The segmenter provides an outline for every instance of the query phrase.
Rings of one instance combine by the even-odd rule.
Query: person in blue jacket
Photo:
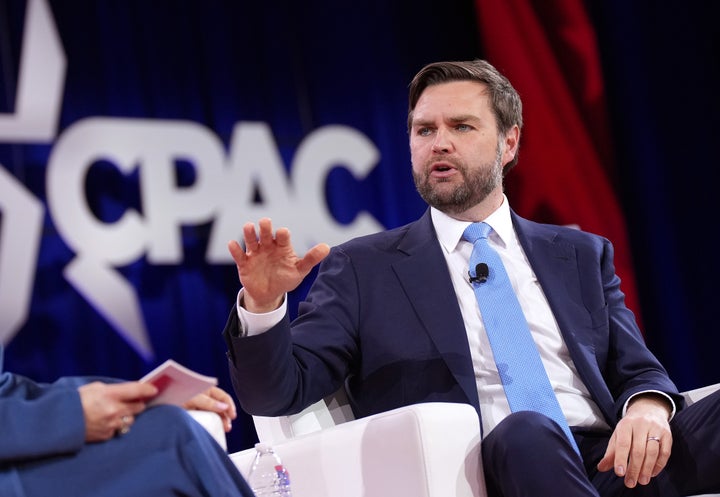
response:
[[[167,405],[146,408],[146,402],[158,392],[154,386],[144,383],[86,377],[64,377],[51,384],[39,383],[23,376],[3,371],[3,350],[0,344],[0,497],[93,497],[192,496],[253,497],[252,492],[225,452],[202,426],[192,419],[184,408]],[[183,407],[217,412],[223,418],[226,432],[237,413],[232,397],[218,387],[193,398]]]

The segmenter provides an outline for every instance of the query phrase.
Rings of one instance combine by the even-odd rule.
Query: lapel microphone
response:
[[[486,282],[489,275],[489,269],[487,263],[480,263],[476,265],[475,270],[476,276],[473,276],[471,272],[468,272],[469,278],[469,283],[482,283]]]

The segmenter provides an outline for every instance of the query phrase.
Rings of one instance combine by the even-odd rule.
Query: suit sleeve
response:
[[[347,376],[357,354],[358,304],[357,280],[352,263],[347,255],[336,247],[321,264],[317,277],[310,290],[307,298],[300,306],[298,318],[291,325],[287,313],[282,321],[264,333],[255,336],[239,337],[240,325],[236,310],[232,309],[223,334],[227,345],[230,373],[236,395],[242,409],[253,415],[272,416],[294,414],[337,390]]]
[[[24,377],[5,372],[0,374],[0,462],[28,460],[35,458],[75,452],[83,446],[85,437],[85,424],[82,406],[76,383],[63,381],[52,384],[39,384]]]
[[[683,400],[674,384],[670,379],[666,370],[648,348],[633,314],[625,305],[624,295],[620,289],[620,281],[614,271],[612,243],[604,239],[601,261],[602,282],[607,306],[609,329],[609,339],[605,373],[604,375],[615,401],[615,413],[619,419],[627,401],[631,396],[640,392],[654,390],[663,392],[672,398],[678,408],[682,408]]]

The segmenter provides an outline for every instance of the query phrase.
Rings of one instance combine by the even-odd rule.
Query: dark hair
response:
[[[455,61],[431,63],[422,68],[415,76],[411,82],[409,88],[408,131],[411,126],[414,109],[421,95],[428,86],[456,81],[474,81],[485,84],[490,99],[493,113],[496,119],[498,134],[505,135],[515,124],[521,129],[523,124],[522,113],[522,103],[519,95],[507,78],[502,75],[497,69],[485,60],[476,59],[471,61]],[[518,160],[518,153],[504,168],[505,173],[510,169],[515,166]]]

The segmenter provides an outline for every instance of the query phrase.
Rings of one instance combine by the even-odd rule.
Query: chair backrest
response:
[[[319,431],[355,419],[349,404],[345,390],[342,388],[333,394],[308,407],[299,413],[287,416],[273,417],[253,416],[253,420],[259,440],[263,442],[275,443],[309,433]]]

